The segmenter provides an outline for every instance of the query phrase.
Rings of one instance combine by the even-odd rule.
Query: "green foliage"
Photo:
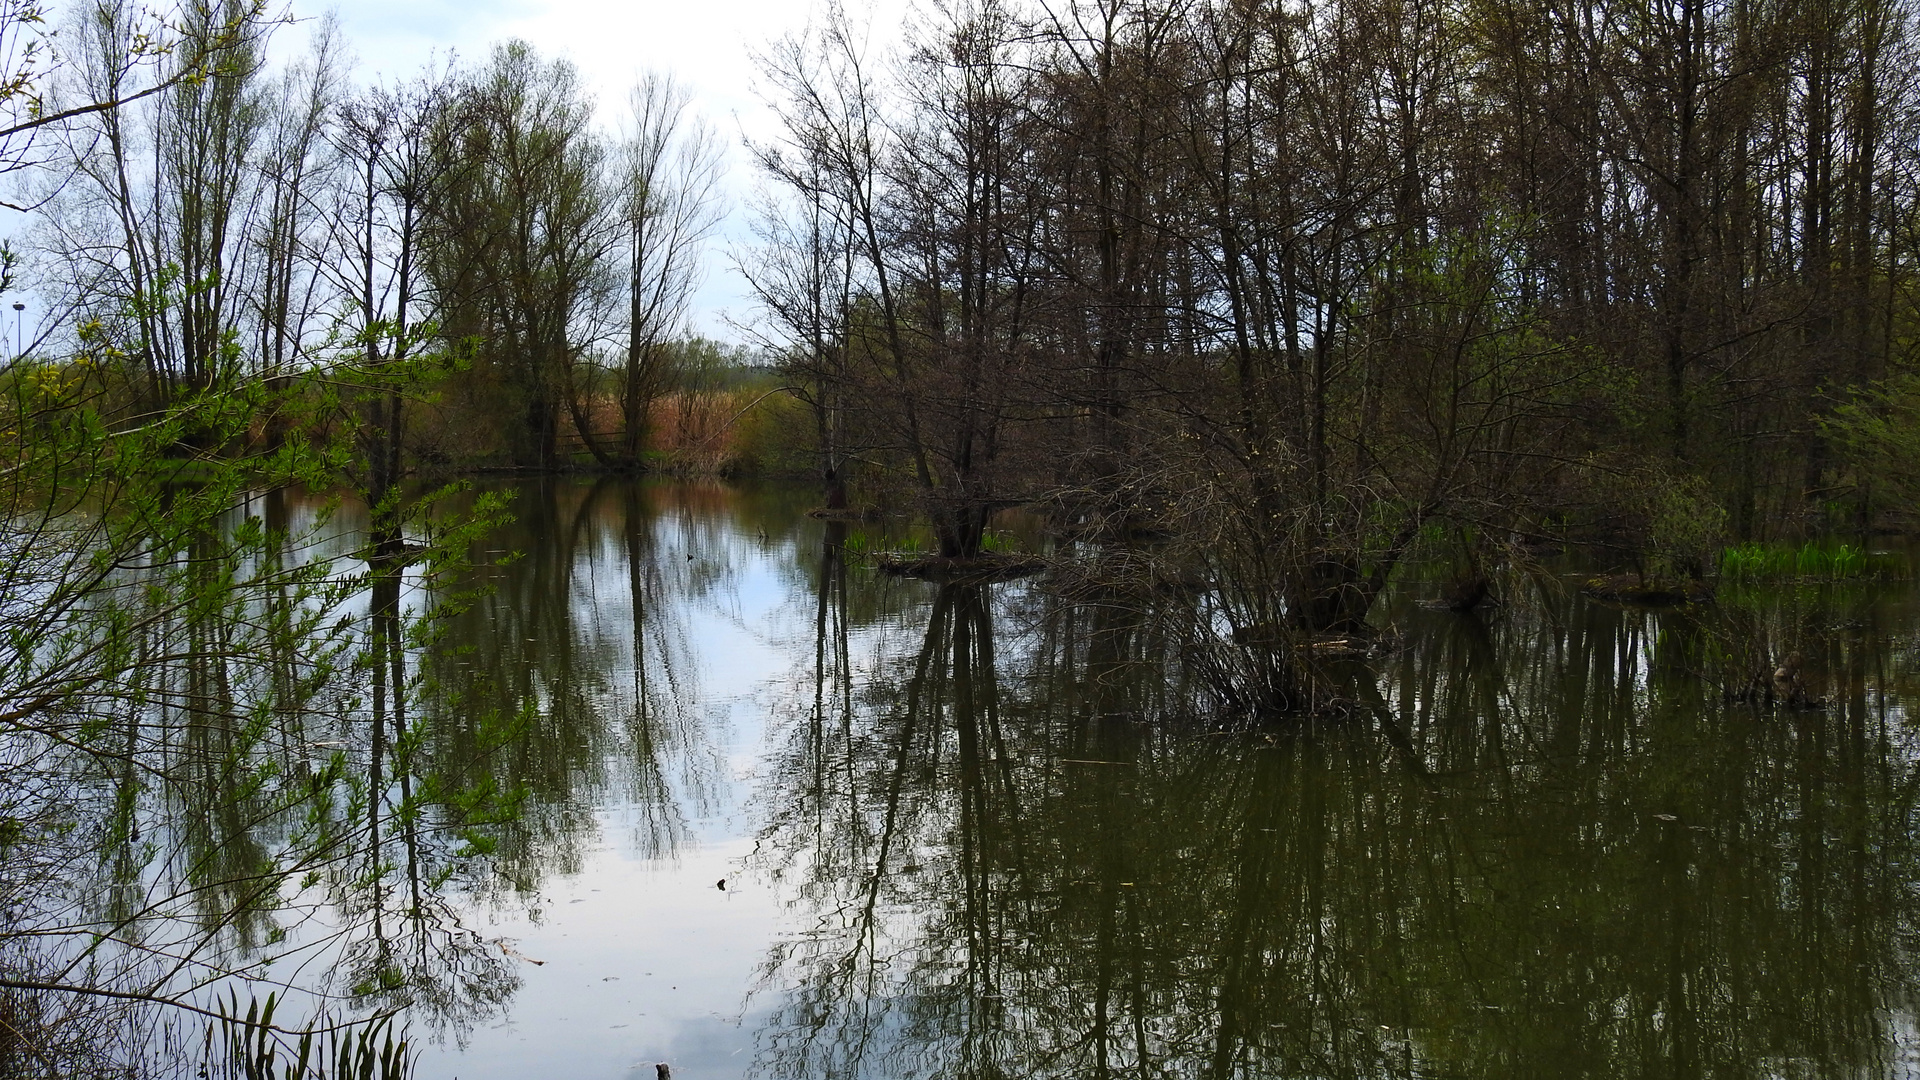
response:
[[[508,410],[493,417],[494,431],[506,430],[515,465],[554,466],[562,392],[582,348],[576,332],[598,304],[609,270],[608,193],[599,182],[606,164],[606,148],[592,131],[592,107],[575,68],[565,60],[544,61],[526,42],[516,40],[499,44],[465,89],[467,106],[451,113],[446,138],[464,167],[450,172],[438,206],[435,242],[423,250],[423,269],[442,299],[444,332],[452,338],[476,340],[475,366],[497,378]]]
[[[131,986],[162,1000],[170,984],[148,966],[152,946],[184,966],[211,952],[247,956],[280,941],[320,903],[333,903],[349,952],[363,911],[395,891],[380,839],[404,828],[422,885],[447,880],[449,867],[485,856],[487,830],[518,812],[518,799],[441,784],[445,751],[396,723],[423,694],[418,655],[437,646],[446,615],[471,599],[457,586],[475,541],[507,516],[501,497],[464,498],[465,484],[411,493],[390,482],[371,509],[396,530],[397,547],[338,557],[339,497],[298,498],[289,492],[335,489],[344,477],[366,492],[366,439],[315,439],[298,423],[270,438],[261,419],[356,409],[355,395],[387,401],[419,393],[446,364],[430,355],[369,370],[340,364],[267,380],[226,364],[211,382],[156,397],[134,375],[135,348],[111,324],[84,327],[75,356],[20,360],[0,370],[0,453],[8,467],[0,498],[0,676],[10,689],[0,726],[4,786],[37,792],[31,803],[7,804],[0,894],[19,899],[4,939],[52,943],[59,965],[83,965],[93,986]],[[235,1077],[399,1076],[406,1044],[368,1028],[357,1041],[322,1043],[272,1027],[273,1001],[232,1019]],[[106,897],[82,907],[91,935],[76,938],[49,882]],[[401,573],[430,597],[424,606],[401,607]],[[169,827],[143,840],[141,823],[160,813]],[[398,923],[420,933],[431,913],[415,910]]]
[[[690,335],[661,345],[662,386],[669,391],[708,393],[752,389],[763,379],[762,373],[751,365],[752,355],[748,349],[696,335]]]
[[[888,539],[879,551],[892,555],[919,555],[928,550],[927,543],[923,537],[913,534],[909,534],[901,537]]]
[[[1799,545],[1750,542],[1723,549],[1719,565],[1721,575],[1729,579],[1752,581],[1788,579],[1845,580],[1888,573],[1894,568],[1885,560],[1874,558],[1852,544],[1815,542]]]
[[[1870,489],[1877,500],[1910,513],[1920,509],[1920,373],[1908,372],[1867,387],[1852,400],[1835,409],[1820,425],[1824,434],[1841,448],[1856,472],[1856,482]]]
[[[1647,545],[1644,563],[1645,576],[1655,580],[1698,579],[1705,576],[1711,552],[1718,547],[1726,532],[1727,514],[1710,495],[1704,480],[1696,476],[1675,476],[1656,471],[1644,496],[1647,522]]]
[[[988,529],[983,532],[981,543],[982,551],[992,553],[1017,553],[1025,550],[1025,544],[1019,537],[1007,532]]]
[[[754,392],[752,403],[733,424],[731,471],[759,476],[810,476],[818,472],[815,423],[808,406],[798,398],[773,386],[758,385],[768,381],[763,375],[743,388]]]
[[[848,555],[861,557],[902,556],[915,556],[927,553],[930,549],[930,541],[926,536],[913,532],[896,535],[890,532],[873,537],[861,530],[850,530],[840,547]],[[1008,543],[1003,537],[999,543]]]

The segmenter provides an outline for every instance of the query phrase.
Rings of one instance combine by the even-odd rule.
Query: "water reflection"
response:
[[[174,605],[137,624],[154,678],[99,717],[105,746],[80,784],[53,781],[62,764],[7,762],[0,812],[37,798],[75,826],[55,848],[11,849],[0,882],[80,867],[53,899],[18,889],[9,918],[112,933],[131,953],[191,956],[194,978],[258,967],[361,1008],[402,1005],[418,1027],[482,1040],[544,993],[561,1012],[529,1037],[542,1061],[569,1063],[591,1042],[614,1075],[664,1056],[665,1024],[696,1016],[709,1058],[676,1074],[784,1077],[1889,1076],[1913,1072],[1920,851],[1914,837],[1917,594],[1906,584],[1728,589],[1708,612],[1623,612],[1547,584],[1480,618],[1427,610],[1415,580],[1382,616],[1399,648],[1370,660],[1327,659],[1346,714],[1307,726],[1221,726],[1174,639],[1182,595],[1029,582],[942,586],[878,577],[848,550],[859,527],[807,518],[807,491],[548,480],[515,486],[514,520],[474,551],[481,567],[456,585],[377,565],[355,586],[350,633],[328,633],[297,546],[260,546],[248,571],[274,583],[247,617]],[[684,1006],[674,996],[713,958],[653,943],[619,953],[615,931],[692,911],[759,959],[745,1005],[728,985]],[[1820,710],[1751,705],[1739,688],[1796,652]],[[536,967],[510,937],[554,926],[541,946],[613,958],[595,968]],[[268,535],[299,535],[314,503],[286,498],[257,506]],[[703,864],[694,900],[677,892],[676,866],[737,841],[745,863]],[[609,852],[648,869],[594,909]],[[770,894],[782,913],[776,929],[727,914]],[[490,1060],[480,1049],[426,1070],[473,1077]],[[302,851],[314,880],[267,873]],[[640,988],[671,961],[679,986]],[[217,572],[210,555],[166,572]]]
[[[1169,664],[1150,606],[1110,596],[1054,601],[1030,586],[928,588],[917,641],[880,642],[865,668],[846,662],[844,584],[820,588],[812,698],[779,747],[761,859],[789,881],[799,932],[770,949],[759,992],[772,1002],[756,1068],[768,1077],[1904,1075],[1912,1065],[1915,741],[1899,703],[1913,614],[1909,601],[1861,592],[1752,591],[1703,616],[1627,612],[1552,593],[1514,604],[1485,622],[1402,604],[1390,614],[1406,645],[1387,660],[1333,671],[1359,706],[1350,722],[1302,730],[1210,731]],[[1726,661],[1737,647],[1777,656],[1805,648],[1828,686],[1825,710],[1764,709],[1726,702]],[[820,580],[846,579],[829,539]]]
[[[365,515],[328,497],[275,492],[236,508],[225,528],[121,570],[92,621],[46,648],[43,666],[107,649],[124,651],[118,676],[62,703],[61,728],[9,730],[0,801],[0,1012],[45,1011],[34,987],[79,986],[116,1009],[114,994],[156,994],[200,1008],[280,992],[282,1021],[399,1008],[414,1032],[459,1040],[504,1012],[523,982],[524,958],[486,927],[490,911],[533,905],[543,882],[574,871],[600,831],[595,811],[622,807],[639,857],[668,861],[716,799],[720,759],[686,634],[687,611],[723,593],[731,532],[684,492],[665,509],[631,485],[534,485],[519,492],[520,519],[479,554],[526,551],[524,559],[494,559],[478,578],[431,577],[397,535],[367,538]],[[130,1031],[144,1017],[100,1013],[62,1021],[64,1031],[121,1029],[127,1054],[143,1053]]]
[[[725,494],[603,481],[592,485],[552,482],[521,485],[514,501],[515,521],[486,541],[497,559],[474,585],[476,595],[445,628],[448,645],[431,660],[436,722],[451,726],[445,738],[464,747],[469,782],[524,795],[496,855],[503,879],[522,895],[535,892],[544,876],[578,873],[586,849],[599,840],[596,809],[618,806],[633,850],[641,858],[672,858],[688,838],[688,821],[714,813],[721,783],[720,734],[709,729],[689,633],[690,613],[722,601],[740,537],[714,506]],[[485,731],[488,721],[511,731],[507,738]]]

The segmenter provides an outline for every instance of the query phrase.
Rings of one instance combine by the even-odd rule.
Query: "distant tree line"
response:
[[[413,77],[360,87],[350,80],[346,46],[330,18],[315,23],[306,55],[277,69],[266,60],[266,41],[284,20],[249,0],[191,0],[180,9],[180,48],[221,37],[230,44],[206,70],[135,100],[128,86],[153,74],[137,62],[146,14],[137,5],[107,0],[70,11],[65,63],[50,82],[48,101],[114,102],[67,121],[35,174],[37,285],[55,304],[57,323],[82,327],[120,410],[135,414],[232,382],[330,369],[332,396],[301,414],[258,419],[276,438],[295,428],[346,442],[354,474],[378,506],[417,456],[548,469],[565,462],[562,427],[604,467],[640,468],[649,401],[674,385],[672,371],[705,241],[717,218],[721,149],[712,131],[688,112],[688,91],[668,76],[646,76],[633,91],[621,131],[604,134],[575,69],[520,42],[504,42],[479,64],[434,63]],[[415,423],[430,385],[437,425]]]

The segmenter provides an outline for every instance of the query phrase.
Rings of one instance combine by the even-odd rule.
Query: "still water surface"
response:
[[[808,518],[805,490],[551,481],[518,489],[514,523],[486,545],[521,557],[481,571],[490,590],[450,624],[446,652],[429,661],[436,739],[474,744],[471,768],[526,793],[487,876],[453,882],[453,912],[485,945],[419,953],[417,1032],[439,1035],[420,1063],[423,1077],[654,1077],[653,1062],[671,1061],[674,1078],[1245,1076],[1254,1077],[1915,1076],[1916,930],[1920,930],[1920,736],[1908,721],[1920,607],[1904,582],[1729,590],[1709,613],[1625,611],[1544,587],[1476,617],[1428,609],[1416,574],[1378,617],[1400,647],[1367,663],[1329,664],[1353,704],[1348,720],[1301,730],[1216,724],[1141,606],[1115,594],[1058,599],[1039,580],[962,588],[880,577],[835,545],[846,529]],[[1801,650],[1821,711],[1726,704],[1721,654]],[[530,733],[491,750],[463,717],[523,716]]]

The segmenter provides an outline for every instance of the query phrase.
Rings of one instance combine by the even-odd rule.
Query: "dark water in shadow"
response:
[[[1910,719],[1920,599],[1907,581],[1731,588],[1707,611],[1636,612],[1581,599],[1567,576],[1508,582],[1506,605],[1465,617],[1422,606],[1438,589],[1410,577],[1378,618],[1394,647],[1367,661],[1329,657],[1320,671],[1348,708],[1312,725],[1223,723],[1183,667],[1159,606],[1186,600],[1110,590],[1061,599],[1041,580],[958,587],[881,577],[845,552],[880,530],[812,520],[807,490],[552,481],[517,488],[513,523],[481,544],[482,566],[456,609],[363,675],[371,703],[302,745],[417,762],[426,798],[393,789],[341,814],[373,823],[300,923],[269,911],[225,950],[234,966],[305,935],[319,942],[294,978],[346,993],[358,1007],[407,1002],[428,1077],[649,1077],[660,1060],[681,1080],[715,1077],[1857,1077],[1914,1075],[1920,872],[1915,816],[1920,739]],[[1729,703],[1738,668],[1796,650],[1820,709]],[[191,839],[193,807],[154,807],[170,844]],[[270,849],[297,828],[226,830]],[[418,584],[387,602],[418,609]]]

